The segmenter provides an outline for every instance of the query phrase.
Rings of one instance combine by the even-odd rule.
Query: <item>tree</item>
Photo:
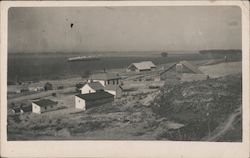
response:
[[[87,83],[85,82],[79,82],[81,83],[77,83],[75,87],[76,87],[76,92],[80,92],[80,89]]]
[[[166,52],[162,52],[161,55],[163,57],[167,57],[168,55],[168,53]]]
[[[47,82],[44,87],[45,91],[52,90],[53,90],[53,85],[49,82]]]

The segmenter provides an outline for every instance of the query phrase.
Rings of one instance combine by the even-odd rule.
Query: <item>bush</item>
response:
[[[64,89],[64,86],[58,86],[57,89]]]
[[[161,55],[163,57],[167,57],[168,55],[168,53],[166,52],[162,52]]]
[[[81,83],[77,83],[75,86],[76,88],[76,92],[80,92],[80,88],[81,88],[87,83],[83,82],[79,82]]]
[[[45,91],[52,90],[53,90],[53,85],[49,82],[47,82],[44,87]]]
[[[52,96],[55,97],[56,97],[56,93],[52,93]]]

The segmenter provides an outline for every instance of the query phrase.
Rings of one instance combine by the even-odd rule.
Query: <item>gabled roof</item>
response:
[[[131,66],[135,66],[137,69],[141,70],[145,70],[153,68],[157,67],[156,66],[152,61],[145,61],[137,63],[132,63],[128,68],[128,70]]]
[[[118,75],[120,74],[110,73],[97,73],[99,74],[94,74],[90,76],[91,79],[96,80],[108,80],[114,79],[118,79],[122,78]]]
[[[75,95],[78,97],[83,99],[87,101],[94,101],[100,99],[110,98],[114,98],[114,95],[111,94],[107,92],[103,91],[99,91],[94,93],[81,94]]]
[[[180,64],[184,65],[186,67],[190,70],[194,72],[195,73],[200,74],[204,73],[198,69],[198,68],[194,66],[190,63],[189,62],[184,60],[185,61],[181,61]]]
[[[81,82],[76,85],[79,85],[78,89],[80,89],[86,85],[88,83],[84,82]]]
[[[103,90],[104,88],[104,86],[99,82],[89,82],[91,83],[87,83],[84,85],[89,85],[92,89],[97,90]]]
[[[34,101],[32,102],[42,107],[51,106],[55,105],[58,103],[49,99],[43,99],[38,101]]]
[[[104,89],[107,90],[114,90],[121,89],[123,88],[119,85],[106,85]]]
[[[178,63],[174,63],[172,64],[159,74],[161,75],[165,73],[173,68],[174,68],[174,66],[178,65],[176,64],[181,64],[190,70],[194,73],[199,74],[203,74],[203,72],[189,62],[184,60],[185,61],[182,61]]]
[[[160,75],[162,75],[176,66],[177,63],[174,63],[172,64],[166,68],[166,69],[161,72]]]

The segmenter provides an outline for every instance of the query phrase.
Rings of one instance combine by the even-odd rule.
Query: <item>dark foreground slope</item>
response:
[[[240,74],[235,76],[229,76],[221,78],[198,82],[184,83],[176,85],[165,85],[161,90],[160,96],[156,99],[153,107],[153,111],[158,114],[167,118],[172,121],[182,123],[187,125],[177,130],[170,130],[161,136],[173,140],[193,140],[197,141],[201,140],[208,141],[241,141],[242,137],[242,118],[241,114],[242,100],[242,79]]]

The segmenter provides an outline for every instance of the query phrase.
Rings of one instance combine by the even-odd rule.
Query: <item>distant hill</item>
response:
[[[200,54],[205,56],[220,59],[218,58],[225,59],[226,57],[227,61],[241,61],[242,59],[242,50],[236,49],[231,49],[229,50],[200,50],[199,52]]]
[[[203,137],[208,136],[210,132],[215,135],[219,134],[223,130],[217,130],[224,127],[224,124],[230,124],[230,128],[227,128],[226,132],[219,137],[218,141],[241,141],[242,137],[241,133],[242,129],[241,124],[241,113],[239,110],[242,106],[242,79],[241,75],[233,75],[231,76],[223,77],[219,78],[196,82],[186,82],[181,84],[173,85],[165,85],[161,90],[160,94],[154,101],[153,111],[157,114],[161,116],[166,117],[170,120],[176,122],[186,124],[183,128],[166,132],[162,137],[165,137],[170,140],[177,140],[182,141],[193,140],[197,141],[202,139]],[[237,118],[233,118],[232,122],[228,121],[230,117],[237,114]],[[229,130],[234,128],[236,130]],[[209,137],[205,138],[208,139]]]

